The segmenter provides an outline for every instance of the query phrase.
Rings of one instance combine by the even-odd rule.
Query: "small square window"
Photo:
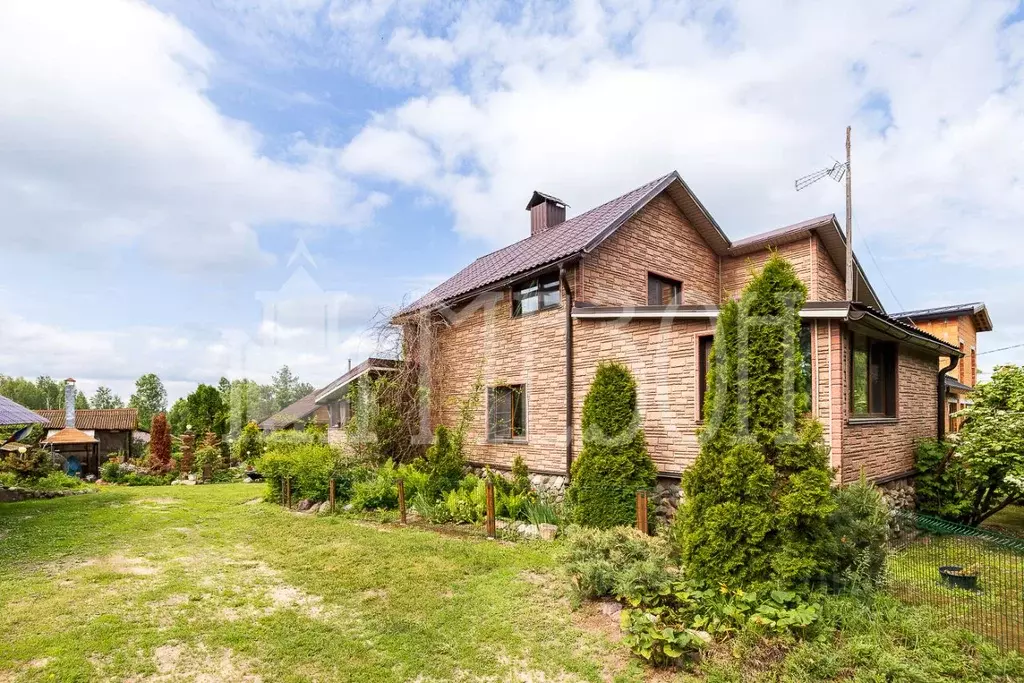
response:
[[[666,278],[649,273],[648,278],[648,305],[660,305],[664,306],[673,305],[680,305],[682,302],[682,282]]]
[[[557,272],[526,281],[513,286],[512,293],[512,316],[516,317],[560,306],[560,286]]]
[[[488,439],[493,442],[498,442],[514,440],[521,440],[526,438],[526,395],[525,384],[499,386],[488,388]]]

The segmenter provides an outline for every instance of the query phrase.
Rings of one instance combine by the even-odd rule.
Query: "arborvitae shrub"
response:
[[[745,289],[740,301],[728,301],[720,312],[712,352],[699,457],[683,476],[685,501],[677,518],[674,536],[689,576],[699,579],[751,585],[770,583],[795,584],[826,579],[833,565],[829,518],[835,506],[830,490],[832,475],[820,424],[807,416],[807,398],[798,388],[803,385],[799,335],[799,311],[806,298],[806,289],[789,263],[774,254]]]
[[[417,461],[421,468],[429,476],[422,492],[429,502],[435,502],[450,491],[456,489],[463,476],[466,465],[462,448],[462,440],[457,433],[452,433],[445,425],[440,425],[436,428],[434,443],[428,448],[422,461]]]
[[[584,403],[582,414],[583,448],[571,469],[571,483],[566,495],[575,521],[585,526],[605,528],[636,523],[636,490],[654,487],[656,480],[656,468],[647,451],[644,433],[640,428],[635,379],[627,368],[620,363],[603,362],[599,366]]]
[[[236,456],[238,460],[248,463],[254,462],[262,456],[264,449],[264,442],[262,433],[258,426],[254,421],[250,421],[242,429],[236,445]]]

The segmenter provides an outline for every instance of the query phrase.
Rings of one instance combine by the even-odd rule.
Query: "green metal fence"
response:
[[[900,513],[894,517],[893,553],[888,564],[888,590],[908,603],[929,605],[941,611],[951,622],[991,638],[1005,649],[1024,651],[1024,540],[927,516],[910,513]]]

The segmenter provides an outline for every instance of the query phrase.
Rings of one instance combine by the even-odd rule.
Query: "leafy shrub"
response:
[[[82,488],[87,485],[79,478],[71,476],[59,471],[53,471],[34,482],[32,487],[38,490],[49,491],[72,490]]]
[[[398,507],[398,494],[396,482],[396,469],[392,461],[386,461],[372,476],[353,485],[351,502],[354,508],[361,510],[392,509]]]
[[[436,430],[434,442],[427,450],[423,459],[417,461],[418,467],[427,474],[427,481],[423,489],[424,494],[429,500],[437,501],[459,486],[466,466],[462,450],[462,441],[459,435],[450,431],[445,425],[439,425]]]
[[[195,469],[205,477],[208,470],[212,478],[221,468],[223,461],[220,450],[217,446],[210,444],[205,444],[196,450],[194,465]]]
[[[104,482],[111,483],[119,483],[121,478],[120,464],[117,460],[111,459],[100,466],[100,477]]]
[[[653,487],[656,481],[656,468],[647,451],[644,433],[640,428],[635,380],[627,367],[619,363],[603,362],[599,366],[584,402],[582,414],[583,447],[580,456],[573,462],[571,482],[567,492],[567,498],[572,508],[574,521],[582,525],[603,528],[632,524],[635,520],[635,495],[637,490]]]
[[[706,422],[700,436],[700,455],[683,475],[682,486],[686,497],[677,516],[675,534],[682,559],[695,578],[747,586],[781,583],[791,586],[826,578],[832,568],[833,552],[829,520],[834,508],[831,489],[832,474],[820,424],[805,414],[809,406],[802,388],[804,379],[799,340],[799,311],[806,298],[806,290],[790,263],[774,254],[743,292],[740,302],[729,300],[721,309],[715,334],[704,411]]]
[[[14,488],[18,486],[18,481],[16,475],[12,472],[0,472],[0,487]]]
[[[526,506],[529,502],[527,494],[513,493],[496,494],[496,515],[503,516],[512,521],[518,520],[524,517]]]
[[[832,582],[837,586],[860,591],[871,590],[883,580],[888,549],[889,523],[889,509],[880,489],[869,483],[862,474],[860,481],[852,485],[834,490],[836,508],[829,520],[836,546],[836,559]]]
[[[623,576],[632,582],[642,572],[650,584],[669,578],[667,546],[661,539],[650,537],[631,527],[614,527],[607,530],[574,526],[569,529],[567,542],[563,558],[563,563],[569,575],[577,598],[595,598],[615,596],[617,584]],[[635,569],[640,564],[647,565],[642,569]]]
[[[684,655],[702,649],[716,637],[727,638],[747,630],[759,634],[790,634],[803,637],[810,635],[809,630],[821,617],[819,604],[809,603],[794,591],[774,590],[761,593],[728,587],[724,584],[708,584],[694,580],[682,579],[637,590],[624,597],[632,607],[622,610],[621,623],[625,635],[623,641],[638,656],[657,665],[672,663]]]
[[[332,476],[339,476],[346,471],[339,452],[331,446],[307,440],[280,440],[268,446],[267,450],[255,465],[256,470],[262,474],[267,484],[265,499],[277,502],[280,498],[282,480],[286,477],[291,477],[291,489],[293,498],[317,501],[327,501],[329,494],[329,487]]]
[[[136,472],[130,472],[121,476],[119,483],[128,486],[158,486],[169,485],[175,477],[174,473],[162,474],[152,474]]]
[[[406,498],[407,501],[411,501],[427,488],[429,477],[428,473],[412,464],[403,464],[396,469],[396,477],[403,479]]]

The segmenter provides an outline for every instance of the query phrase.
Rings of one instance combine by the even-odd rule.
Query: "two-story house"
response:
[[[476,392],[481,394],[470,415],[466,449],[472,462],[505,469],[519,453],[534,473],[566,475],[581,446],[581,406],[600,360],[625,362],[637,379],[639,408],[650,452],[663,478],[676,478],[696,457],[707,366],[719,304],[738,293],[773,250],[792,262],[808,289],[802,338],[813,414],[822,422],[838,482],[852,482],[863,472],[878,483],[897,481],[911,476],[915,443],[944,429],[938,404],[946,389],[938,358],[960,359],[961,349],[923,330],[886,315],[863,271],[856,265],[855,301],[845,301],[845,238],[833,214],[732,242],[676,171],[566,221],[566,203],[536,191],[529,202],[531,236],[479,259],[397,314],[392,321],[405,327],[409,358],[424,372],[430,391],[430,426],[458,423],[462,404]]]
[[[947,432],[958,432],[963,419],[955,416],[956,412],[965,408],[970,402],[969,395],[977,383],[978,370],[977,361],[978,350],[977,333],[993,330],[993,324],[986,306],[982,301],[964,304],[910,311],[894,314],[894,318],[909,321],[921,329],[958,348],[964,356],[956,368],[945,376],[946,394],[944,403]],[[941,357],[938,364],[943,365],[948,362],[948,357]]]

